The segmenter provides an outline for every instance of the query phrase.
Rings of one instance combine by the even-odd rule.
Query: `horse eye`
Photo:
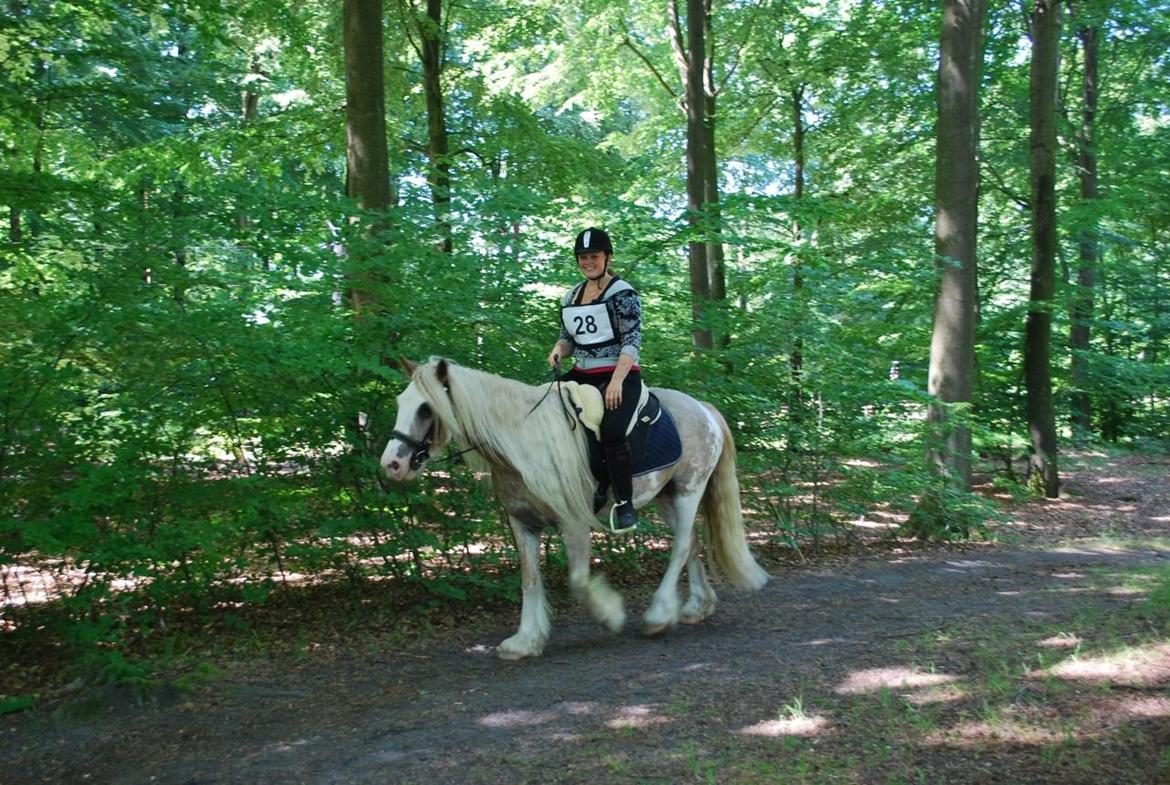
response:
[[[432,418],[433,414],[430,404],[424,403],[419,406],[416,416],[421,420],[427,420]]]

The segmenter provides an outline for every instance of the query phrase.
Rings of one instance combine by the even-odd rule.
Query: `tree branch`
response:
[[[677,0],[667,0],[667,20],[669,37],[676,64],[680,72],[681,82],[686,85],[688,66],[688,59],[682,37],[678,11]]]
[[[746,130],[742,133],[741,138],[746,140],[753,133],[758,125],[762,122],[765,117],[769,116],[771,110],[780,99],[782,94],[776,93],[751,123]]]
[[[636,47],[628,34],[624,38],[621,45],[630,49],[646,66],[651,72],[657,81],[670,96],[674,100],[681,103],[678,95],[666,81],[649,58]]]
[[[750,37],[753,29],[760,9],[764,0],[757,0],[753,7],[749,18],[747,30],[735,50],[732,57],[729,59],[730,65],[727,72],[717,88],[716,93],[721,93],[737,70],[741,62],[740,56]],[[710,6],[712,0],[709,0],[708,5]]]
[[[418,9],[413,3],[408,0],[400,0],[395,4],[399,12],[400,20],[408,42],[421,61],[422,53],[421,47],[412,34],[414,30],[419,28],[420,24],[417,17]]]
[[[1019,206],[1025,209],[1031,210],[1031,203],[1029,199],[1020,196],[1009,187],[993,166],[984,161],[981,168],[985,169],[998,186],[998,190],[1000,191]]]

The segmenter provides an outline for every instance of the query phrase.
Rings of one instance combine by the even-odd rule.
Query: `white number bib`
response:
[[[605,302],[597,302],[585,305],[564,306],[561,311],[562,323],[574,343],[579,346],[595,346],[615,343],[618,339],[618,332],[613,322],[610,309]]]

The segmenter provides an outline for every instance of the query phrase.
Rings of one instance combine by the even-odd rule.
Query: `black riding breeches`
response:
[[[618,408],[613,410],[605,408],[601,425],[601,442],[608,450],[625,442],[630,423],[635,416],[641,393],[641,379],[639,370],[631,370],[623,381],[622,388],[622,401]],[[602,395],[604,407],[605,391],[612,376],[612,372],[590,374],[574,368],[566,376],[567,380],[590,385],[598,388]]]
[[[632,501],[632,483],[633,463],[627,436],[628,427],[636,414],[641,392],[640,372],[633,370],[627,374],[622,386],[622,402],[616,410],[605,409],[601,425],[601,439],[606,467],[616,500],[620,502]],[[567,376],[568,380],[596,386],[603,396],[613,373],[588,374],[581,372],[574,368]]]

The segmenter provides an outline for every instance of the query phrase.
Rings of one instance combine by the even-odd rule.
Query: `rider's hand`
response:
[[[559,368],[560,359],[560,353],[558,348],[554,348],[550,353],[547,359],[550,368]]]
[[[620,407],[622,400],[622,383],[611,380],[606,387],[604,396],[606,409],[615,410]]]

